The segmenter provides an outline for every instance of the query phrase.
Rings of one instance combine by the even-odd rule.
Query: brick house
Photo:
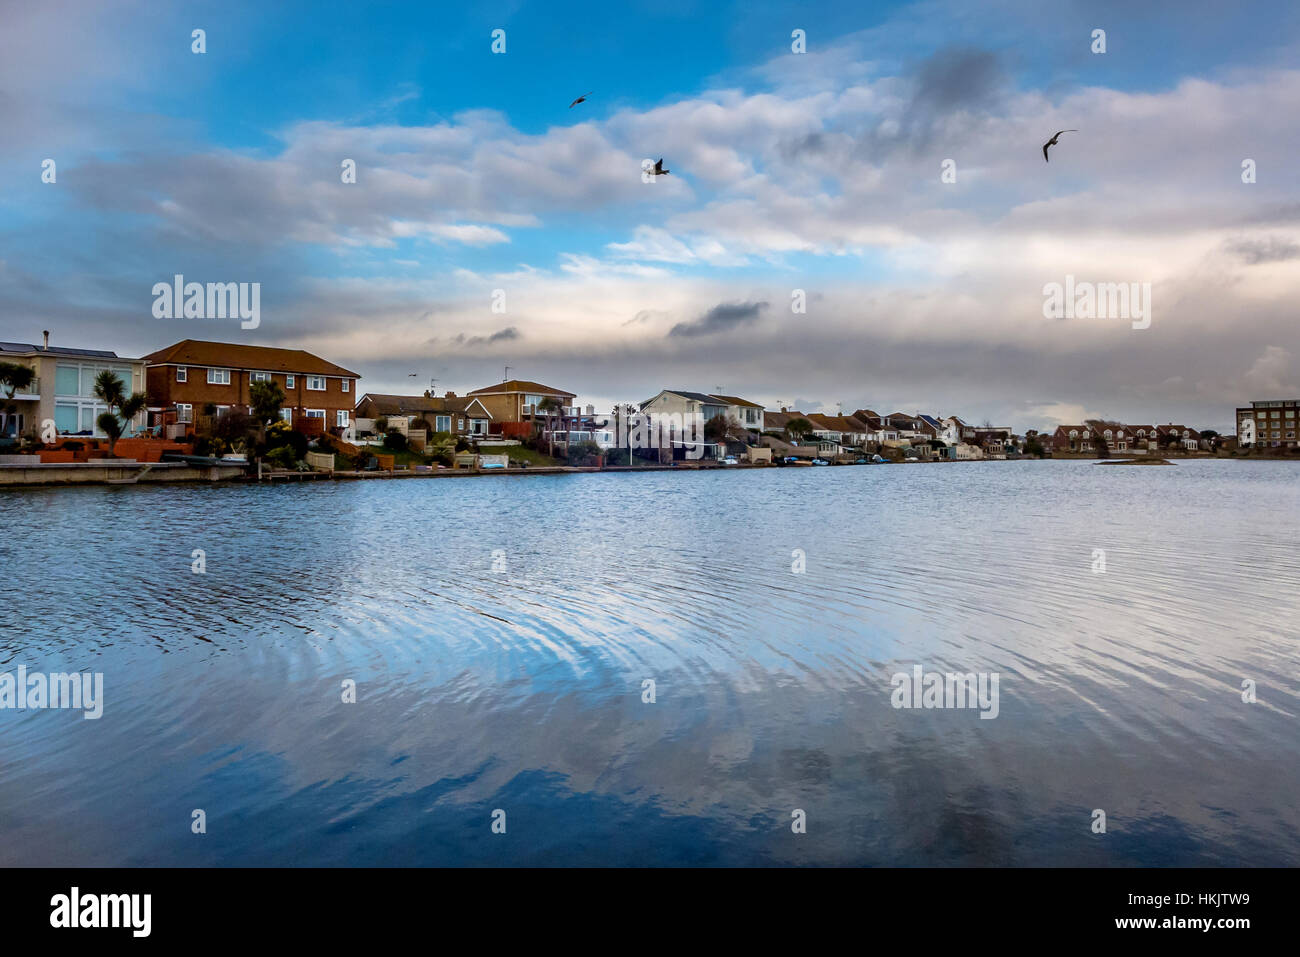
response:
[[[187,339],[144,357],[150,413],[159,422],[191,424],[207,405],[215,405],[217,416],[232,411],[248,412],[252,384],[260,381],[276,383],[287,396],[280,415],[301,431],[312,432],[346,427],[352,418],[358,374],[303,350],[288,349]]]
[[[459,437],[485,437],[489,434],[492,417],[480,400],[468,397],[459,397],[453,392],[448,392],[442,397],[425,395],[419,396],[368,393],[361,398],[356,407],[356,420],[402,417],[412,424],[422,421],[428,433],[446,432]]]
[[[466,399],[477,399],[491,417],[490,431],[494,434],[520,435],[529,432],[533,421],[543,422],[547,416],[537,408],[545,398],[556,399],[563,409],[563,413],[552,413],[552,420],[558,429],[566,429],[570,420],[581,420],[580,410],[573,405],[576,394],[527,380],[509,380],[471,391],[466,395]],[[522,428],[528,423],[529,429]]]

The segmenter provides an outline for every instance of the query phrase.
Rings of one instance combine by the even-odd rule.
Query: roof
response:
[[[114,351],[61,347],[43,347],[28,343],[0,342],[0,353],[25,354],[43,354],[115,359],[120,357]]]
[[[255,371],[325,375],[360,379],[358,374],[303,350],[232,343],[186,339],[142,358],[150,365],[210,366]]]
[[[470,391],[467,395],[477,395],[511,393],[530,393],[574,398],[577,394],[528,380],[508,380],[500,383]]]
[[[762,405],[738,397],[715,394],[709,396],[714,399],[723,400],[726,404],[750,407],[762,409]]]
[[[490,417],[489,413],[476,398],[464,397],[455,398],[368,393],[358,401],[358,406],[368,399],[374,404],[376,412],[382,415],[434,413],[467,413],[470,406],[477,404]]]
[[[803,412],[795,410],[783,412],[776,412],[764,411],[764,427],[783,428],[789,421],[799,418],[809,419]]]
[[[844,433],[865,433],[871,430],[871,426],[855,416],[836,416],[817,413],[806,416],[815,425],[828,430]]]
[[[674,389],[664,389],[658,394],[661,395],[666,393],[710,405],[716,405],[731,404],[716,396],[697,392]],[[643,406],[654,400],[658,395],[642,403]]]
[[[933,416],[921,414],[919,418],[936,429],[943,429],[944,425]]]

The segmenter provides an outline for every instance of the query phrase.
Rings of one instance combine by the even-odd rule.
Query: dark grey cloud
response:
[[[994,102],[1006,87],[1007,76],[997,55],[992,51],[973,48],[950,47],[937,52],[922,62],[917,71],[914,91],[911,102],[912,110],[932,114],[943,114],[957,110],[982,108]]]
[[[756,320],[769,303],[765,302],[754,302],[722,303],[710,309],[699,318],[686,322],[676,323],[669,332],[670,336],[692,337],[708,335],[728,331]]]
[[[1269,237],[1258,239],[1247,239],[1231,241],[1227,245],[1228,251],[1248,264],[1254,265],[1266,263],[1289,261],[1300,258],[1300,245],[1280,237]]]
[[[486,336],[477,336],[467,337],[463,334],[457,335],[452,341],[456,344],[471,347],[493,344],[499,342],[520,340],[522,336],[517,327],[511,326]]]

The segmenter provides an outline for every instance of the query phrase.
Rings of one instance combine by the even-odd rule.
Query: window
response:
[[[324,391],[326,388],[326,379],[322,376],[308,376],[306,379],[306,389],[313,391]]]
[[[457,430],[463,432],[465,429],[465,420],[463,418],[458,419],[458,423]]]
[[[307,418],[325,419],[326,417],[325,409],[306,409],[305,414]]]
[[[230,369],[222,369],[208,368],[206,380],[208,384],[230,385]]]
[[[349,424],[350,417],[348,410],[336,410],[336,426],[346,428]]]
[[[283,407],[279,410],[280,420],[287,422],[292,423],[293,417],[293,409],[288,407]]]
[[[435,431],[442,432],[451,432],[451,416],[439,415],[435,417]]]
[[[176,407],[177,411],[177,422],[187,424],[193,422],[192,404],[184,403],[177,403]]]
[[[346,379],[341,379],[341,391],[344,393],[348,393],[350,389],[350,380]]]
[[[219,418],[228,415],[231,407],[227,405],[218,405],[216,408],[216,416]]]
[[[286,388],[295,388],[295,375],[286,375]]]
[[[250,383],[263,382],[272,382],[272,375],[268,372],[255,371],[250,373]]]
[[[176,367],[176,383],[187,383],[187,367]]]

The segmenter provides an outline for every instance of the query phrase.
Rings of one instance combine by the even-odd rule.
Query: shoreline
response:
[[[867,467],[910,465],[943,465],[1050,461],[1054,458],[1023,457],[1015,459],[940,459],[874,463],[848,463],[828,466],[748,464],[723,465],[715,463],[683,464],[652,464],[633,466],[539,466],[524,468],[475,469],[467,468],[418,471],[407,469],[387,471],[263,471],[260,477],[244,465],[193,465],[176,462],[152,463],[125,462],[119,465],[106,463],[60,463],[0,466],[0,490],[15,488],[53,488],[116,485],[199,484],[269,484],[298,482],[468,478],[498,475],[511,476],[609,473],[618,474],[654,472],[702,472]],[[1100,458],[1079,456],[1055,457],[1060,461],[1088,461],[1101,465],[1175,465],[1182,461],[1300,461],[1300,456],[1214,456],[1204,455],[1155,462],[1134,456]]]

